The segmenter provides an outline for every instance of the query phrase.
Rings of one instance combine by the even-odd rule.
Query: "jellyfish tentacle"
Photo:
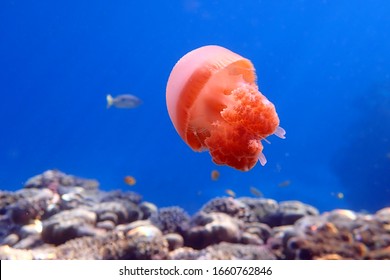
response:
[[[271,144],[271,142],[265,137],[263,137],[259,140],[262,140],[266,142],[267,144]]]
[[[275,135],[280,138],[283,139],[287,138],[285,136],[286,132],[282,127],[278,126],[275,131],[274,134]]]
[[[264,154],[265,153],[260,152],[259,156],[258,154],[258,159],[261,165],[264,166],[267,162],[267,160]]]

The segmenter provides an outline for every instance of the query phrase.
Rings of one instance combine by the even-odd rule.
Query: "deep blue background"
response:
[[[122,188],[139,192],[147,200],[162,206],[179,205],[192,212],[212,197],[224,195],[226,189],[233,189],[239,196],[250,195],[249,188],[254,185],[268,197],[280,200],[299,199],[324,211],[337,207],[373,211],[390,204],[390,28],[390,1],[336,0],[248,1],[175,0],[169,1],[73,1],[15,1],[3,0],[0,4],[0,189],[19,189],[28,178],[45,170],[55,168],[71,174],[98,179],[103,190]],[[288,136],[284,141],[271,136],[272,145],[264,144],[268,162],[265,167],[258,166],[246,173],[213,164],[208,153],[194,153],[181,140],[170,121],[165,104],[165,86],[172,67],[180,57],[190,50],[208,44],[222,45],[252,60],[257,70],[260,89],[275,105]],[[106,109],[105,98],[106,94],[133,93],[144,101],[142,106],[133,110]],[[135,176],[138,182],[133,188],[122,183],[125,175]],[[215,168],[222,174],[218,181],[210,181],[210,173]],[[282,188],[277,185],[284,180],[291,180],[290,186]],[[343,200],[334,196],[338,192],[345,194]]]

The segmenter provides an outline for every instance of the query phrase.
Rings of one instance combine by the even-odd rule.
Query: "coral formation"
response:
[[[160,209],[156,212],[151,215],[150,218],[151,222],[155,225],[164,233],[176,233],[183,234],[187,229],[190,221],[190,217],[185,210],[179,207],[174,206],[170,207],[165,207]]]

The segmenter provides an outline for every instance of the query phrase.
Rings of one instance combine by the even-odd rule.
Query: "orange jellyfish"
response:
[[[259,90],[256,81],[256,76],[253,64],[247,59],[223,47],[212,45],[196,49],[188,53],[179,60],[173,68],[168,80],[166,91],[166,100],[169,115],[174,126],[181,138],[195,151],[209,150],[213,162],[219,165],[227,165],[242,171],[247,171],[253,168],[259,160],[263,166],[266,162],[261,141],[272,134],[284,139],[285,132],[279,125],[279,119],[274,106]]]

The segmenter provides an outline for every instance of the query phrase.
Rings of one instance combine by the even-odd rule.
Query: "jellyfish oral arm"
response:
[[[219,117],[209,131],[210,136],[206,138],[203,144],[208,148],[215,164],[229,165],[239,170],[246,171],[252,168],[259,161],[261,165],[265,165],[267,161],[262,151],[263,147],[260,140],[265,140],[269,135],[276,133],[283,138],[284,129],[278,129],[279,125],[279,120],[275,111],[274,105],[270,102],[258,91],[257,86],[250,84],[241,84],[231,92],[228,96],[230,100],[225,108],[219,112]]]

